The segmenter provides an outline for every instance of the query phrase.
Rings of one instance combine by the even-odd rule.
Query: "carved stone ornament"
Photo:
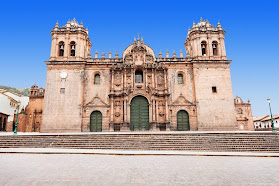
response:
[[[162,111],[160,113],[159,111],[159,116],[162,117],[165,115]]]
[[[116,117],[120,117],[120,113],[118,112],[116,112],[115,115]]]

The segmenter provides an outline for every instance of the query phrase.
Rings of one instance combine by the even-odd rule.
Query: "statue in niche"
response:
[[[121,85],[121,81],[120,72],[116,72],[115,75],[115,84],[116,86],[120,86]]]

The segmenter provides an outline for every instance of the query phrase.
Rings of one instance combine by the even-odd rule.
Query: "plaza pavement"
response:
[[[0,154],[0,185],[24,185],[92,185],[116,186],[129,185],[156,185],[160,186],[169,185],[187,185],[234,186],[247,185],[260,186],[264,185],[277,186],[279,182],[279,163],[278,158],[256,157],[244,157],[180,156],[125,156],[103,155],[69,154]]]

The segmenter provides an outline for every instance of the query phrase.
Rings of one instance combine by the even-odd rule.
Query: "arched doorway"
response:
[[[186,131],[190,130],[189,120],[189,116],[187,112],[184,110],[180,110],[177,114],[177,130],[180,131]]]
[[[149,125],[149,106],[148,101],[145,97],[141,96],[137,96],[133,98],[131,102],[130,113],[130,129],[131,131],[140,130],[149,130],[150,126]]]
[[[93,111],[90,116],[90,132],[101,132],[102,130],[102,113],[99,111]]]

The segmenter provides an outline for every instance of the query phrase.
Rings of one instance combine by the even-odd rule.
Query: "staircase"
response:
[[[225,152],[279,152],[279,134],[270,132],[271,133],[263,132],[254,132],[242,133],[238,132],[218,133],[203,132],[189,133],[169,133],[159,133],[153,134],[143,133],[119,133],[101,134],[103,133],[95,134],[56,134],[20,135],[0,135],[0,148],[54,148],[77,149],[103,149],[110,150],[108,149],[127,150],[159,150],[198,151]]]

